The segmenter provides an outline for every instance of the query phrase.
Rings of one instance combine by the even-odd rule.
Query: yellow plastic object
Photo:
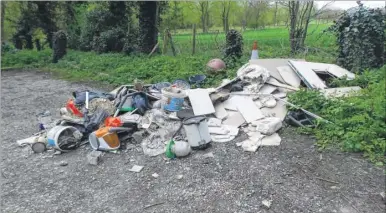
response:
[[[111,149],[116,149],[120,147],[120,142],[118,136],[116,132],[110,132],[110,127],[103,127],[94,132],[96,133],[95,134],[98,139],[100,144],[100,148]],[[107,145],[107,147],[103,147],[106,145]]]

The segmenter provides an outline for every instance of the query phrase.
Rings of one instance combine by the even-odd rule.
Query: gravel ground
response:
[[[35,114],[45,110],[57,112],[70,96],[70,92],[84,86],[55,79],[48,74],[30,71],[13,71],[1,73],[2,133],[1,203],[3,212],[219,212],[223,213],[228,212],[312,212],[371,213],[384,212],[385,204],[379,193],[385,190],[385,175],[384,170],[369,163],[360,156],[332,150],[319,152],[314,145],[314,139],[298,134],[291,128],[281,129],[282,143],[279,147],[262,147],[255,153],[245,153],[232,142],[221,144],[214,143],[211,148],[204,151],[198,151],[185,158],[176,160],[166,160],[163,156],[151,157],[143,155],[141,148],[133,145],[117,154],[109,153],[103,154],[103,162],[97,166],[88,165],[86,156],[92,149],[87,145],[72,152],[60,155],[53,155],[49,153],[33,154],[29,148],[21,148],[16,145],[16,140],[26,138],[37,131]],[[134,164],[145,166],[139,174],[128,171]],[[262,200],[271,200],[273,205],[268,209],[262,205]],[[215,158],[204,158],[203,154],[212,152]],[[61,161],[67,162],[67,166],[60,166]],[[157,173],[160,177],[154,178],[152,173]]]

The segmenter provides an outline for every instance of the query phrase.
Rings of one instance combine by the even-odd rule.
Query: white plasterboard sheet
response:
[[[277,67],[277,69],[284,80],[287,84],[294,87],[299,88],[300,84],[301,84],[301,80],[298,76],[292,69],[290,66],[286,65],[287,66],[283,66]]]
[[[227,117],[228,115],[228,114],[223,105],[223,103],[219,103],[214,106],[215,108],[215,115],[217,118],[222,120],[223,119]]]
[[[282,77],[278,71],[277,71],[276,67],[280,66],[284,66],[287,65],[288,61],[291,60],[304,61],[304,59],[253,59],[248,61],[251,64],[256,64],[266,68],[270,73],[272,77],[283,83],[285,83],[284,79]]]
[[[276,106],[272,108],[264,108],[260,109],[266,117],[272,116],[280,118],[283,122],[288,110],[287,109],[284,102],[278,100]],[[282,99],[285,100],[287,100],[287,98]]]
[[[244,123],[245,123],[245,119],[244,118],[240,112],[237,111],[231,115],[228,116],[223,122],[223,124],[233,126],[238,127]]]
[[[261,144],[263,146],[279,146],[281,141],[281,139],[278,133],[275,133],[269,136],[265,136],[263,139],[262,137]]]
[[[274,92],[276,89],[277,91],[277,87],[267,84],[265,84],[260,88],[259,93],[264,94],[270,94]]]
[[[256,120],[263,118],[264,116],[263,114],[253,101],[251,97],[234,96],[235,103],[238,110],[242,115],[246,121],[247,122],[249,123]]]
[[[295,91],[300,90],[298,88],[290,86],[286,84],[281,83],[274,78],[269,78],[267,82],[265,83],[269,84],[279,87],[280,87],[292,90],[293,91]]]
[[[306,64],[308,62],[302,62],[290,60],[289,63],[289,64],[297,74],[304,82],[308,87],[318,89],[322,89],[327,88],[327,87],[324,83],[311,68],[311,67]]]
[[[361,87],[357,86],[352,86],[354,87],[348,87],[334,88],[324,89],[319,91],[324,94],[325,97],[337,97],[348,96],[355,93],[357,91],[361,90]]]
[[[233,98],[237,96],[230,96],[228,99],[223,102],[223,104],[224,108],[228,110],[237,111],[237,108],[233,99]]]
[[[207,90],[205,89],[193,89],[189,90],[189,98],[193,109],[194,115],[199,116],[197,115],[202,115],[211,114],[215,112],[215,110],[212,102],[209,96],[209,94]]]
[[[329,73],[334,76],[340,78],[344,78],[342,77],[347,76],[347,78],[345,79],[351,80],[355,78],[355,74],[335,64],[320,63],[310,62],[305,62],[310,68],[316,72],[321,73]]]

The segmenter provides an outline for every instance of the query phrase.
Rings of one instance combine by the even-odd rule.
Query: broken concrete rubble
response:
[[[252,124],[256,126],[256,131],[257,131],[265,135],[271,135],[277,131],[282,127],[282,122],[280,118],[274,117],[268,117],[266,118],[252,122]]]

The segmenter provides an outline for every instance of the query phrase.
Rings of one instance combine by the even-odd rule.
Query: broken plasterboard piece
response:
[[[269,136],[266,136],[262,139],[261,144],[261,146],[279,146],[281,141],[281,139],[278,133],[275,133]]]
[[[197,115],[202,115],[211,114],[215,112],[215,110],[211,100],[209,96],[208,90],[204,89],[191,89],[188,94],[190,94],[188,96],[191,103],[193,109],[194,115],[199,116]]]
[[[265,83],[269,84],[279,87],[280,87],[292,90],[293,91],[298,91],[299,89],[295,87],[290,86],[285,84],[283,84],[279,82],[276,79],[272,78],[271,78]]]
[[[303,59],[252,59],[254,60],[249,60],[249,63],[259,65],[266,68],[269,71],[270,75],[280,82],[285,83],[285,81],[280,74],[276,68],[276,67],[280,66],[284,66],[287,65],[288,61],[291,60],[302,61],[306,61]]]
[[[272,94],[274,97],[279,98],[284,98],[288,95],[287,94],[286,92],[276,92]]]
[[[289,63],[289,64],[299,77],[299,78],[303,80],[303,81],[307,86],[308,87],[314,89],[324,89],[328,87],[325,84],[312,69],[312,68],[307,65],[306,62],[302,62],[290,60]]]
[[[255,121],[252,123],[255,127],[256,125],[256,131],[261,133],[265,135],[271,135],[277,131],[282,127],[282,122],[280,118],[276,117],[268,117],[263,119]]]
[[[222,120],[223,119],[227,117],[228,115],[227,111],[225,110],[224,105],[223,103],[218,103],[214,106],[215,108],[215,115],[217,118]]]
[[[266,117],[272,117],[272,116],[280,118],[283,122],[286,116],[287,112],[288,111],[284,102],[282,101],[277,101],[277,103],[275,107],[271,108],[262,108],[261,110]],[[282,100],[287,100],[286,98]]]
[[[348,80],[351,80],[355,78],[355,74],[335,64],[320,63],[310,62],[305,62],[305,64],[311,68],[313,70],[318,73],[328,73],[338,78],[343,78],[346,76],[347,81]]]
[[[355,87],[350,87],[332,88],[320,90],[321,94],[322,92],[326,98],[335,97],[346,97],[354,94],[358,91],[361,90],[361,87],[357,86],[353,86]]]
[[[223,103],[224,108],[228,110],[237,111],[237,108],[234,101],[233,102],[233,97],[234,97],[236,96],[232,96],[230,97],[225,101]]]
[[[129,171],[138,173],[139,172],[143,169],[143,166],[134,165],[130,170],[129,168]]]
[[[260,88],[259,93],[262,94],[270,94],[274,92],[276,89],[277,91],[277,87],[267,84],[265,84]]]
[[[244,118],[240,112],[237,112],[233,113],[234,114],[228,116],[223,122],[223,124],[232,126],[237,127],[238,127],[244,123],[245,123],[245,119]]]
[[[263,114],[257,106],[256,106],[251,97],[249,97],[235,96],[234,98],[236,101],[236,105],[238,110],[242,115],[246,121],[246,122],[250,123],[250,122],[258,120],[264,118],[264,116]]]
[[[211,127],[220,127],[222,122],[222,120],[217,118],[209,118],[208,121],[208,126]]]
[[[286,65],[287,66],[283,66],[277,67],[277,69],[284,80],[285,82],[286,83],[291,86],[296,88],[300,88],[299,87],[301,83],[301,80],[297,75],[292,69],[290,66]]]
[[[230,131],[222,127],[208,127],[209,133],[212,134],[223,135],[227,135],[229,132]]]

